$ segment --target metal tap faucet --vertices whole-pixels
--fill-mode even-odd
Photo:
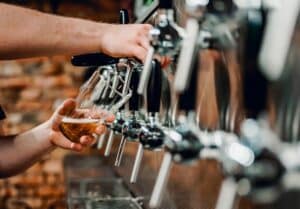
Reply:
[[[165,139],[165,152],[158,176],[156,180],[149,204],[150,208],[158,208],[162,200],[165,189],[167,184],[173,161],[177,163],[185,163],[190,162],[194,160],[198,160],[200,155],[201,151],[204,147],[198,134],[198,127],[196,124],[195,116],[196,94],[198,66],[198,62],[194,62],[191,67],[192,69],[192,73],[191,80],[188,87],[179,97],[179,108],[180,112],[184,112],[183,117],[178,117],[177,124],[174,128],[165,131],[166,136]]]
[[[244,196],[249,196],[256,202],[265,203],[274,201],[278,196],[278,187],[285,172],[285,168],[276,154],[263,144],[264,139],[261,136],[262,131],[257,123],[252,119],[243,121],[241,130],[242,132],[240,142],[235,134],[223,133],[223,143],[220,148],[222,153],[221,161],[225,170],[226,176],[221,186],[219,197],[217,202],[216,209],[233,209],[235,198],[237,194]]]
[[[129,83],[131,83],[129,85],[132,91],[132,96],[130,100],[129,101],[129,110],[131,113],[129,120],[125,121],[125,122],[122,127],[122,136],[117,155],[115,163],[115,166],[120,166],[124,151],[127,139],[128,140],[133,141],[137,140],[141,125],[139,124],[141,123],[140,118],[138,112],[140,108],[141,104],[141,97],[137,92],[137,88],[140,78],[140,67],[138,66],[138,67],[133,69],[132,71],[131,78]]]
[[[164,140],[164,134],[160,124],[158,114],[160,110],[160,102],[161,98],[163,73],[161,67],[160,63],[155,59],[152,63],[152,68],[150,78],[147,89],[146,101],[147,105],[147,113],[148,111],[147,117],[145,123],[141,125],[139,136],[139,142],[140,142],[134,164],[130,180],[131,183],[135,183],[137,179],[140,167],[142,161],[143,153],[144,149],[153,150],[157,149],[162,148]]]
[[[138,110],[139,110],[141,99],[140,95],[137,94],[137,86],[139,81],[140,73],[140,67],[136,66],[136,67],[132,69],[132,72],[129,86],[132,91],[132,95],[128,103],[129,107],[129,111],[131,112],[130,120],[126,121],[122,118],[122,124],[117,122],[117,126],[116,127],[112,127],[111,130],[109,137],[108,142],[105,153],[105,156],[109,156],[111,148],[113,142],[114,134],[115,133],[121,134],[124,135],[122,136],[131,140],[137,139],[140,125],[139,116]]]
[[[143,71],[141,77],[140,83],[138,89],[138,93],[142,95],[144,94],[146,90],[150,75],[151,67],[151,63],[153,59],[155,54],[162,56],[168,56],[172,57],[172,58],[178,54],[180,47],[181,40],[184,35],[184,31],[181,27],[177,25],[174,19],[173,0],[160,0],[159,9],[158,14],[155,20],[155,27],[151,30],[149,35],[150,37],[150,44],[151,46],[146,57]]]

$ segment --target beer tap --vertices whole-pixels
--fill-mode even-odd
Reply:
[[[99,71],[101,72],[100,79],[95,88],[91,96],[92,101],[100,108],[104,110],[108,109],[109,105],[113,100],[114,99],[108,96],[112,94],[111,93],[116,91],[116,89],[111,88],[112,86],[113,78],[115,78],[115,71],[117,70],[112,67],[114,66],[102,66],[104,67],[100,67]],[[98,137],[97,149],[101,149],[102,148],[105,140],[106,134],[106,133]]]
[[[122,107],[125,102],[129,99],[131,95],[127,94],[128,90],[127,85],[123,85],[121,96],[124,97],[116,104],[111,107],[111,103],[115,100],[116,93],[118,89],[120,81],[124,84],[127,84],[130,77],[130,69],[126,68],[126,64],[128,64],[125,59],[113,58],[109,56],[99,53],[92,53],[94,54],[89,54],[74,56],[72,59],[72,64],[76,66],[105,66],[105,68],[112,69],[108,72],[105,70],[101,76],[101,80],[98,84],[97,88],[94,94],[94,98],[100,98],[100,94],[102,99],[106,101],[106,108],[113,112],[115,112]],[[129,24],[129,16],[127,10],[120,10],[120,24]],[[101,135],[98,140],[97,148],[100,149],[103,147],[105,140],[107,132]],[[118,75],[123,73],[118,71],[119,68],[124,68],[125,65],[126,75]],[[110,93],[108,94],[109,89]]]
[[[138,93],[141,95],[145,93],[149,79],[151,70],[152,61],[155,55],[175,57],[178,54],[182,38],[184,35],[184,30],[175,23],[174,19],[173,0],[159,0],[159,8],[157,16],[155,19],[155,27],[151,30],[149,35],[150,37],[150,48],[147,54],[138,89]]]
[[[125,137],[130,140],[134,140],[138,138],[139,128],[140,130],[140,124],[138,112],[140,106],[141,100],[141,96],[137,94],[137,86],[139,82],[140,74],[140,68],[141,67],[137,66],[132,69],[132,73],[130,81],[130,88],[132,91],[132,95],[128,103],[129,103],[129,110],[131,113],[131,117],[125,124],[125,120],[123,119],[121,114],[118,114],[118,116],[114,123],[112,125],[110,133],[105,152],[105,156],[109,156],[111,148],[113,143],[114,137],[114,133],[120,134],[122,133],[124,138]]]
[[[140,139],[141,142],[141,137],[142,133],[146,133],[146,130],[149,137],[149,143],[150,139],[154,142],[155,140],[159,141],[160,140],[154,137],[152,139],[151,136],[157,134],[157,130],[155,125],[157,121],[155,119],[155,113],[159,113],[160,101],[161,89],[162,73],[161,69],[160,64],[157,60],[153,60],[151,69],[151,81],[147,89],[147,94],[146,101],[147,109],[149,113],[148,118],[146,125],[141,125],[141,122],[132,121],[137,128],[131,133],[128,128],[130,123],[126,123],[123,129],[123,136],[119,148],[117,156],[115,163],[115,166],[120,166],[121,161],[123,154],[126,142],[128,137],[132,140]],[[135,88],[138,83],[134,82]],[[137,155],[141,157],[141,154]],[[150,124],[148,127],[148,123]]]
[[[195,114],[196,94],[198,66],[198,60],[194,58],[190,66],[192,69],[192,73],[190,82],[188,87],[179,97],[179,111],[181,115],[178,118],[178,124],[172,129],[165,131],[165,141],[164,145],[165,149],[165,153],[163,159],[158,176],[156,180],[149,204],[150,208],[156,208],[160,205],[163,195],[165,189],[169,178],[170,172],[172,166],[172,162],[179,163],[189,163],[195,160],[199,159],[201,152],[205,147],[199,135],[199,130],[197,124],[196,126]]]
[[[281,160],[271,146],[265,146],[262,130],[256,121],[252,119],[248,119],[243,122],[241,129],[241,142],[238,142],[238,136],[232,136],[230,137],[223,135],[223,144],[221,147],[221,151],[223,151],[222,158],[222,164],[227,175],[226,176],[221,186],[218,200],[216,205],[216,209],[232,209],[234,205],[236,195],[249,196],[256,202],[272,202],[278,197],[279,193],[278,187],[279,187],[283,176],[285,172],[285,168]]]
[[[156,60],[152,60],[152,69],[147,89],[147,93],[146,97],[147,103],[147,115],[146,122],[141,126],[138,138],[140,143],[138,149],[135,160],[130,180],[131,183],[135,183],[137,179],[140,167],[142,161],[143,153],[144,149],[151,150],[156,150],[162,148],[164,141],[164,134],[158,119],[158,114],[160,110],[160,104],[162,89],[162,71],[160,63]]]
[[[109,85],[107,85],[105,89],[111,89],[103,92],[106,94],[102,94],[101,97],[103,101],[106,101],[106,109],[113,113],[118,113],[117,121],[112,125],[115,126],[118,124],[122,123],[122,117],[125,116],[121,113],[124,111],[124,106],[132,96],[132,90],[130,89],[129,82],[131,78],[132,74],[131,66],[128,65],[127,60],[122,60],[122,58],[116,66],[118,68],[110,73],[114,75],[109,77],[110,79]],[[106,134],[104,134],[99,138],[98,145],[98,149],[102,148],[105,142]],[[109,138],[109,143],[106,150],[105,155],[108,156],[110,152],[110,148],[112,144],[112,139],[113,135],[111,131]],[[111,125],[107,124],[108,128]],[[113,127],[114,130],[117,127]]]
[[[195,56],[195,51],[197,47],[200,43],[198,42],[202,41],[203,47],[205,39],[210,37],[210,35],[202,30],[200,34],[200,30],[198,21],[202,17],[204,8],[205,8],[208,2],[202,1],[186,1],[186,5],[185,5],[187,13],[191,16],[186,22],[185,35],[183,39],[178,61],[174,82],[174,87],[176,92],[181,93],[185,91],[188,87],[188,82],[189,84],[191,74],[191,70],[190,66],[192,65],[193,59],[194,54]]]

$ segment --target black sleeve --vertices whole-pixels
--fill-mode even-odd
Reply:
[[[4,120],[6,117],[5,113],[1,106],[0,107],[0,120]]]

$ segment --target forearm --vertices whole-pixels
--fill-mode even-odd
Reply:
[[[105,30],[106,24],[102,24],[90,21],[80,19],[57,16],[43,13],[28,9],[12,6],[6,4],[0,3],[0,59],[11,59],[38,56],[47,56],[63,54],[70,55],[82,53],[96,52],[100,50],[100,40],[102,35]]]
[[[0,138],[0,178],[7,177],[14,175],[26,169],[36,162],[44,155],[53,150],[56,147],[50,143],[50,133],[49,129],[44,127],[48,124],[43,124],[39,126],[22,134],[16,136],[12,136],[4,137]]]

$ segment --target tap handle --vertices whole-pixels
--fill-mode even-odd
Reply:
[[[132,172],[130,180],[130,183],[136,183],[138,176],[142,160],[143,156],[144,149],[142,144],[139,144],[138,150],[136,156],[133,169]]]
[[[272,11],[268,14],[266,28],[264,33],[264,37],[263,42],[261,46],[259,58],[259,63],[262,71],[267,78],[274,81],[278,80],[285,70],[287,70],[286,63],[287,57],[290,52],[291,43],[297,22],[299,14],[300,8],[300,2],[297,0],[290,0],[275,9],[270,10]]]
[[[172,9],[173,7],[173,1],[171,0],[160,0],[159,3],[159,8],[164,9]]]
[[[183,41],[182,48],[179,57],[176,73],[174,83],[174,87],[177,92],[180,93],[186,90],[188,86],[188,84],[191,78],[192,70],[192,66],[195,58],[195,54],[197,45],[197,41],[199,32],[199,25],[196,19],[190,19],[187,21],[186,30],[186,34],[187,34]]]
[[[189,111],[195,111],[196,101],[197,94],[196,96],[197,88],[198,70],[198,64],[199,62],[198,57],[197,57],[192,65],[192,67],[191,78],[187,88],[180,96],[179,101],[179,108],[180,110]]]
[[[129,101],[129,110],[132,111],[138,111],[140,106],[141,98],[141,97],[137,92],[140,79],[140,72],[137,70],[133,70],[132,73],[130,83],[130,88],[132,91],[132,96]]]
[[[106,133],[102,134],[102,135],[98,137],[97,149],[99,149],[99,150],[103,148],[105,141],[106,137]]]
[[[119,18],[120,25],[121,24],[128,24],[129,22],[129,15],[128,10],[124,9],[121,9],[119,15],[120,20]]]
[[[92,93],[91,98],[94,103],[99,104],[97,105],[103,104],[103,102],[101,98],[102,98],[102,95],[106,85],[107,85],[106,81],[103,75],[101,75],[101,79],[98,82],[96,86],[94,91]]]
[[[147,54],[143,69],[140,79],[139,85],[138,88],[138,93],[141,95],[143,95],[147,86],[149,79],[149,78],[151,71],[151,66],[153,58],[155,51],[154,47],[150,46],[150,47]]]
[[[115,131],[111,130],[109,136],[106,147],[105,151],[104,156],[108,157],[110,154],[114,139],[114,132]]]
[[[247,37],[245,41],[245,47],[244,51],[245,63],[244,61],[245,70],[243,75],[244,83],[243,81],[244,99],[245,107],[248,113],[248,117],[256,118],[266,107],[268,95],[267,94],[268,83],[267,80],[261,72],[258,65],[258,57],[260,49],[263,39],[263,35],[265,30],[266,16],[262,11],[251,11],[256,15],[248,15],[247,26]]]
[[[233,12],[236,7],[234,1],[232,0],[216,0],[212,1],[208,1],[210,2],[207,4],[207,9],[209,13],[218,14],[229,14]]]
[[[157,208],[160,206],[165,189],[167,185],[172,165],[172,154],[167,152],[166,152],[163,159],[158,176],[156,180],[155,184],[150,200],[149,204],[150,208]]]
[[[116,94],[117,89],[119,85],[120,79],[119,80],[119,75],[117,71],[115,71],[113,76],[112,81],[111,91],[109,97],[110,98],[114,98]]]
[[[127,141],[125,137],[123,135],[118,149],[117,156],[115,162],[115,166],[118,167],[120,166],[124,152],[126,144],[126,140]]]
[[[151,68],[151,72],[147,89],[147,111],[153,113],[159,112],[160,108],[161,93],[162,87],[162,71],[160,62],[155,59],[152,61]]]
[[[216,209],[233,209],[234,207],[235,199],[237,191],[238,184],[236,183],[234,179],[230,178],[225,178],[227,179],[223,180],[220,191],[216,206]]]
[[[100,66],[116,64],[119,62],[119,58],[114,58],[105,54],[101,53],[89,53],[91,54],[87,54],[77,55],[72,57],[71,60],[72,65],[81,67]]]

